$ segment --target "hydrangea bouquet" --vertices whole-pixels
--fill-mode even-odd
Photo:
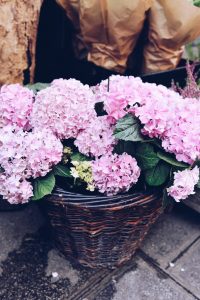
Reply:
[[[68,190],[80,191],[84,193],[101,193],[111,196],[120,193],[131,192],[158,188],[163,189],[165,198],[170,197],[178,201],[185,199],[194,192],[199,183],[200,137],[199,133],[200,123],[200,93],[195,93],[195,97],[188,95],[186,91],[181,95],[177,92],[160,85],[145,83],[139,78],[114,75],[94,87],[87,86],[74,79],[66,80],[62,79],[54,80],[49,86],[37,85],[30,87],[23,87],[18,84],[4,85],[0,91],[0,194],[12,204],[26,203],[30,200],[38,200],[51,193],[57,184]]]

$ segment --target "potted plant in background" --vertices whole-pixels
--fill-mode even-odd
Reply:
[[[198,0],[187,0],[190,2],[195,6],[200,7],[200,1]]]
[[[17,84],[2,87],[0,95],[1,99],[0,160],[1,169],[0,178],[0,194],[12,204],[26,203],[30,200],[42,200],[52,225],[56,242],[60,250],[65,254],[90,267],[119,265],[131,257],[148,231],[149,227],[154,223],[169,199],[182,200],[192,194],[199,181],[199,172],[200,142],[199,138],[200,112],[200,102],[195,98],[184,98],[178,93],[160,85],[145,83],[139,78],[114,75],[91,88],[74,79],[66,80],[62,79],[54,80],[51,84],[35,94],[30,90]]]

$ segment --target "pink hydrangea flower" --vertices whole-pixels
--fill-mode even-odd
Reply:
[[[97,117],[91,121],[85,129],[79,133],[74,143],[78,148],[80,152],[84,154],[89,156],[90,155],[97,157],[98,157],[105,154],[106,153],[111,153],[113,149],[115,144],[115,140],[113,136],[113,130],[112,126],[111,126],[107,116],[100,116],[102,117]]]
[[[28,134],[25,140],[26,145],[26,149],[28,153],[27,167],[30,171],[33,178],[44,176],[52,169],[52,167],[60,162],[62,158],[63,146],[59,139],[55,137],[52,133],[44,129],[41,131],[35,130],[30,134]]]
[[[10,176],[13,174],[20,174],[22,178],[28,177],[32,176],[30,170],[27,170],[27,151],[25,143],[26,138],[28,134],[28,132],[24,132],[22,128],[17,127],[8,125],[0,129],[0,165],[5,171],[8,176]]]
[[[140,169],[137,164],[137,161],[131,156],[126,153],[120,154],[122,155],[112,154],[103,156],[100,158],[93,161],[92,165],[93,185],[98,189],[100,193],[104,193],[108,195],[115,195],[121,192],[127,191],[137,182],[140,175]]]
[[[153,84],[145,83],[143,89],[143,93],[145,89],[148,96],[141,101],[139,106],[136,106],[132,112],[135,116],[139,118],[139,119],[143,125],[142,133],[149,136],[151,138],[161,138],[165,137],[166,133],[173,127],[174,123],[174,119],[177,113],[177,107],[182,107],[182,99],[179,94],[172,91],[161,85],[157,85]]]
[[[94,94],[87,85],[84,85],[80,82],[74,79],[65,80],[63,79],[59,79],[53,81],[50,87],[44,89],[37,94],[33,109],[32,118],[31,122],[34,128],[46,128],[52,131],[55,135],[61,139],[76,138],[79,132],[85,128],[90,120],[96,117],[96,113],[94,107],[95,103]]]
[[[135,104],[136,102],[140,102],[141,98],[140,94],[142,93],[142,87],[144,84],[140,78],[136,78],[132,76],[127,76],[113,75],[109,79],[109,92],[108,89],[108,80],[103,81],[93,89],[95,93],[97,103],[98,102],[104,102],[104,108],[109,116],[115,119],[115,121],[123,117],[127,112],[127,106]]]
[[[142,133],[149,136],[151,138],[157,138],[161,139],[163,148],[168,152],[175,154],[177,160],[191,164],[198,158],[200,158],[200,139],[199,135],[200,121],[200,102],[196,99],[188,98],[184,99],[178,94],[162,86],[158,86],[150,84],[144,84],[150,88],[149,97],[145,100],[140,102],[140,106],[135,106],[132,112],[141,122],[143,124]]]
[[[31,184],[31,183],[26,180],[21,178],[21,176],[17,174],[13,174],[12,176],[7,176],[4,174],[0,174],[0,193],[3,197],[3,199],[7,199],[10,204],[22,204],[27,203],[29,198],[33,196],[33,188]]]
[[[61,142],[50,132],[45,129],[31,132],[25,132],[21,129],[8,126],[0,129],[0,163],[1,167],[5,170],[8,175],[15,174],[21,174],[21,178],[30,178],[31,176],[34,178],[40,176],[45,176],[51,169],[51,167],[61,161],[63,147]]]
[[[25,129],[25,130],[30,128],[30,114],[31,114],[34,97],[34,93],[30,90],[28,88],[24,87],[19,84],[12,84],[8,85],[3,85],[0,90],[0,127],[2,127],[10,124],[11,125],[16,125],[20,127]]]
[[[140,78],[118,76],[110,76],[109,91],[108,90],[108,80],[102,81],[94,90],[97,101],[104,101],[104,107],[108,114],[109,120],[114,124],[118,119],[122,117],[128,112],[139,118],[142,125],[141,133],[148,136],[151,138],[156,138],[161,139],[163,148],[168,152],[175,154],[177,160],[191,164],[198,158],[200,158],[200,139],[199,135],[200,121],[200,102],[196,99],[187,98],[185,99],[177,93],[161,85],[147,83],[143,83]]]
[[[190,195],[195,193],[194,190],[195,185],[198,183],[199,179],[199,169],[197,166],[191,170],[187,169],[183,171],[179,171],[174,173],[174,184],[170,187],[167,190],[168,194],[172,197],[178,202],[185,199]]]
[[[176,156],[176,160],[183,161],[187,163],[192,164],[195,160],[200,158],[200,137],[199,133],[200,123],[200,101],[196,99],[187,98],[182,100],[182,104],[177,106],[177,111],[174,115],[173,123],[162,142],[163,148],[168,152],[174,153]]]
[[[0,180],[1,182],[0,194],[10,202],[13,203],[22,203],[27,202],[31,193],[32,189],[28,180],[31,178],[35,178],[40,176],[44,176],[51,170],[53,166],[61,162],[63,146],[59,139],[51,132],[44,129],[38,130],[40,131],[24,132],[20,127],[6,126],[0,129],[0,165],[3,169]],[[16,197],[14,200],[14,195],[16,192]],[[24,191],[20,190],[24,188]],[[11,183],[12,185],[12,191],[11,188]]]

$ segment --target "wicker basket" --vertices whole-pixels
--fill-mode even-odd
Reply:
[[[68,192],[61,189],[57,188],[53,194],[47,197],[43,202],[44,207],[49,217],[57,247],[67,257],[73,258],[81,264],[92,268],[103,267],[112,267],[120,265],[130,259],[147,233],[150,227],[155,221],[162,211],[162,206],[161,195],[159,192],[154,194],[144,193],[127,194],[110,197],[102,196],[90,196]]]

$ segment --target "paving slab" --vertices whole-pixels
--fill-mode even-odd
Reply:
[[[47,300],[49,299],[54,300],[68,300],[70,294],[90,278],[94,275],[94,270],[92,270],[78,266],[76,267],[59,255],[53,247],[52,239],[49,235],[49,231],[45,227],[41,227],[36,233],[28,234],[24,237],[20,247],[9,253],[8,257],[2,263],[2,273],[0,277],[0,300]],[[58,279],[54,277],[55,273],[58,273]]]
[[[36,205],[30,205],[21,211],[4,213],[0,211],[0,245],[1,249],[0,254],[1,263],[0,268],[0,299],[3,300],[75,300],[111,300],[114,296],[114,300],[170,300],[194,300],[194,297],[184,289],[184,279],[175,273],[175,270],[164,269],[164,277],[161,271],[162,266],[157,268],[149,262],[144,262],[145,258],[140,255],[144,252],[139,251],[131,260],[119,268],[113,269],[103,269],[93,270],[76,265],[75,263],[64,258],[54,247],[53,241],[49,229],[45,224],[43,219]],[[160,226],[164,223],[163,227],[167,230],[167,224],[173,223],[173,227],[170,230],[178,228],[182,226],[187,239],[193,240],[193,238],[199,236],[196,233],[199,225],[195,217],[195,212],[191,217],[186,216],[181,219],[179,212],[175,211],[172,215],[163,216],[160,225],[154,226]],[[154,259],[159,256],[160,261],[162,257],[159,251],[161,251],[158,246],[161,240],[163,245],[168,242],[170,235],[164,234],[157,229],[152,230],[158,230],[158,234],[152,233],[153,237],[148,238],[152,242],[147,246],[149,242],[142,248],[148,253],[147,257]],[[191,235],[187,232],[185,222],[191,230]],[[174,233],[172,241],[176,239],[176,234]],[[185,246],[181,237],[180,244]],[[171,253],[172,246],[166,254]],[[134,298],[130,298],[134,291]],[[151,247],[151,243],[157,246]],[[178,284],[179,280],[183,287]],[[181,232],[179,228],[177,235]],[[171,275],[175,279],[170,279]],[[159,290],[163,292],[159,295]],[[181,260],[181,256],[177,261]]]
[[[183,285],[189,290],[191,290],[196,296],[200,298],[200,238],[196,243],[191,246],[189,250],[185,252],[183,256],[178,259],[175,263],[174,267],[169,269],[169,273]]]
[[[24,236],[28,233],[36,232],[43,223],[43,219],[41,213],[36,205],[30,205],[25,208],[19,211],[7,212],[0,212],[0,244],[1,248],[0,255],[0,263],[7,258],[8,253],[19,247],[21,243]]]
[[[60,253],[55,249],[53,249],[48,252],[48,261],[46,271],[46,276],[50,276],[52,277],[51,280],[52,282],[56,282],[60,279],[63,278],[63,279],[67,278],[72,286],[76,285],[78,282],[81,275],[79,271],[77,269],[73,268],[69,261],[64,257],[60,255]]]
[[[185,204],[193,209],[199,213],[200,213],[200,190],[198,189],[194,195],[192,195],[185,200],[184,201]]]
[[[138,267],[136,270],[126,273],[119,281],[116,285],[116,292],[112,300],[194,300],[195,298],[183,289],[170,278],[164,278],[151,267],[147,263],[140,258],[138,262]]]
[[[186,206],[177,205],[171,213],[167,214],[163,214],[154,226],[153,226],[141,247],[141,249],[158,263],[161,267],[165,268],[169,266],[169,263],[173,261],[177,256],[194,242],[200,235],[200,219],[199,214],[194,211]]]

